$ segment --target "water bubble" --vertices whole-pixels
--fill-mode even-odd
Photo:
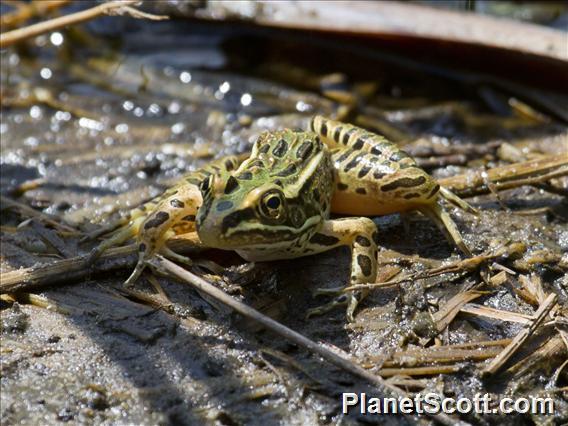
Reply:
[[[129,128],[128,124],[124,123],[120,123],[115,126],[115,130],[116,132],[121,134],[126,133],[128,132]]]
[[[79,119],[79,126],[90,130],[98,131],[102,131],[104,127],[104,126],[101,122],[91,119],[84,117],[83,117]]]
[[[221,93],[226,94],[231,88],[231,86],[229,82],[225,81],[220,85],[219,90]]]
[[[35,119],[39,119],[43,116],[42,111],[40,107],[36,105],[35,105],[30,108],[30,112],[29,113],[31,118]]]
[[[68,121],[71,119],[71,115],[69,112],[65,111],[57,111],[55,114],[55,119],[59,121]]]
[[[132,101],[128,100],[125,100],[122,105],[123,109],[127,111],[131,111],[134,107],[134,103]]]
[[[173,77],[175,73],[175,69],[174,68],[170,66],[166,66],[163,70],[165,76],[169,77]]]
[[[168,112],[171,114],[175,114],[179,113],[181,109],[181,105],[178,102],[174,101],[168,106]]]
[[[62,34],[58,32],[55,32],[50,35],[50,42],[55,46],[59,46],[63,44],[64,38]]]
[[[35,42],[36,46],[41,47],[45,46],[47,44],[47,40],[48,40],[46,35],[41,35],[35,38]]]
[[[158,104],[152,103],[148,108],[148,112],[154,114],[158,114],[161,110],[160,106]]]
[[[29,146],[36,146],[39,144],[39,140],[35,137],[31,136],[24,140],[24,145]]]
[[[241,97],[240,101],[243,106],[249,106],[252,102],[252,96],[248,93],[244,93]]]
[[[52,76],[52,72],[50,68],[45,67],[40,70],[40,76],[44,79],[50,79]]]
[[[310,109],[310,105],[302,101],[298,101],[296,104],[296,109],[300,112],[304,112],[309,110]]]
[[[140,107],[136,107],[133,112],[133,114],[137,117],[142,117],[144,114],[144,110]]]
[[[10,66],[17,66],[20,62],[20,58],[18,54],[14,53],[9,55],[8,62]]]
[[[181,134],[185,129],[185,127],[184,123],[179,122],[172,125],[171,129],[172,133],[177,134]]]
[[[190,73],[186,71],[184,71],[180,73],[180,81],[184,83],[188,83],[191,82],[192,77]]]

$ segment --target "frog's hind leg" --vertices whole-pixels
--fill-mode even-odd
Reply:
[[[326,221],[323,227],[310,239],[306,248],[316,252],[322,252],[341,245],[349,245],[351,249],[351,271],[349,285],[353,285],[371,282],[376,279],[377,258],[377,247],[375,242],[377,229],[373,221],[367,218],[362,217],[358,218],[348,218]],[[353,315],[358,303],[367,295],[368,290],[343,293],[343,289],[321,290],[320,294],[341,294],[328,304],[310,310],[306,316],[319,315],[327,312],[338,306],[347,305],[347,311],[346,315],[349,322],[353,322]]]
[[[473,257],[472,253],[463,240],[455,223],[445,209],[437,202],[431,204],[422,206],[418,208],[419,211],[431,219],[439,228],[449,241],[453,242],[467,257]]]

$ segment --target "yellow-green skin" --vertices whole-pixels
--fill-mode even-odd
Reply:
[[[146,260],[156,252],[181,260],[163,244],[169,237],[195,227],[204,246],[235,251],[248,261],[260,261],[300,257],[322,252],[343,245],[350,246],[352,255],[349,285],[373,282],[376,276],[376,225],[368,217],[354,217],[330,220],[330,212],[354,215],[371,216],[417,209],[431,217],[457,246],[469,254],[454,223],[439,203],[440,198],[445,198],[462,208],[470,209],[468,205],[436,183],[434,179],[416,165],[415,161],[395,145],[382,137],[351,125],[316,116],[311,120],[310,131],[281,130],[261,134],[247,159],[232,156],[218,160],[187,176],[161,196],[130,213],[121,221],[128,222],[115,236],[104,242],[93,253],[93,259],[109,247],[136,235],[139,249],[139,263],[127,283],[132,283],[142,271]],[[353,292],[341,296],[326,306],[312,310],[311,314],[322,313],[340,304],[348,304],[347,316],[351,321],[357,303],[365,294],[361,292]]]

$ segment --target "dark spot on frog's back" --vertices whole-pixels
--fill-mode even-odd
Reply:
[[[350,170],[356,167],[359,163],[362,156],[361,154],[357,154],[345,167],[343,171],[347,173]]]
[[[357,141],[353,144],[352,148],[355,150],[360,150],[364,147],[365,143],[365,142],[361,137],[356,140]]]
[[[432,197],[437,194],[437,193],[440,189],[440,185],[436,184],[427,197],[428,199]]]
[[[154,215],[150,217],[148,221],[144,224],[144,228],[145,230],[160,226],[162,224],[168,220],[170,216],[167,212],[161,211],[159,211]]]
[[[420,197],[420,194],[416,193],[408,193],[410,194],[406,194],[402,197],[405,199],[409,199],[416,198]]]
[[[178,199],[174,199],[170,200],[170,205],[175,208],[184,208],[185,206],[184,202]]]
[[[234,168],[235,164],[233,160],[229,159],[225,161],[225,167],[226,171],[232,171]]]
[[[365,247],[369,247],[371,245],[370,240],[363,236],[357,236],[356,238],[356,242],[360,245]]]
[[[341,132],[343,129],[343,127],[341,126],[339,126],[335,128],[333,138],[336,142],[340,142],[340,138]]]
[[[403,159],[408,157],[408,155],[403,151],[397,150],[399,151],[395,151],[389,158],[390,161],[397,162]]]
[[[284,169],[275,175],[281,177],[286,177],[294,174],[297,170],[296,166],[294,164],[290,164]]]
[[[367,277],[371,275],[372,267],[372,262],[370,258],[368,256],[364,255],[358,255],[357,258],[357,262],[363,274]]]
[[[359,171],[358,176],[358,178],[362,178],[366,176],[368,174],[371,169],[372,168],[368,165],[364,165]]]
[[[237,176],[237,178],[240,180],[251,180],[253,177],[252,173],[248,171],[246,171]]]
[[[356,131],[357,130],[353,128],[344,133],[342,140],[343,145],[347,145],[350,138]]]
[[[310,238],[310,242],[316,244],[318,244],[326,246],[332,246],[338,243],[339,239],[335,237],[326,235],[324,234],[316,233],[315,235]]]
[[[227,182],[224,191],[225,194],[229,194],[234,191],[239,187],[239,184],[236,178],[232,176],[230,176],[227,180]]]
[[[370,152],[371,154],[380,156],[382,153],[381,149],[377,146],[373,146]]]
[[[222,201],[217,204],[216,210],[220,212],[223,211],[230,209],[234,206],[233,202],[226,200]]]
[[[265,154],[269,151],[270,147],[271,146],[267,143],[260,147],[258,152],[264,154]]]
[[[324,122],[322,122],[320,129],[320,133],[325,137],[327,137],[328,127],[327,129],[327,124]]]
[[[273,155],[280,158],[284,156],[288,150],[288,144],[284,139],[280,139],[276,145],[272,152]]]
[[[313,149],[313,143],[310,141],[306,141],[297,149],[296,153],[297,157],[303,160],[306,160],[310,155]]]
[[[399,188],[410,188],[418,186],[423,184],[426,182],[426,178],[424,176],[420,176],[416,178],[402,178],[381,186],[381,191],[390,191]]]

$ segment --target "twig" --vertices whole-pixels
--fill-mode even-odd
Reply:
[[[88,21],[103,15],[122,15],[127,14],[135,18],[143,18],[157,20],[169,19],[168,16],[148,14],[137,10],[128,5],[137,3],[137,0],[125,0],[123,1],[114,1],[101,4],[89,9],[49,20],[22,28],[0,34],[0,48],[5,48],[12,45],[27,39],[68,26]]]
[[[16,10],[5,14],[0,17],[0,23],[3,29],[10,29],[15,27],[19,24],[37,16],[41,16],[52,12],[70,3],[72,0],[50,0],[48,1],[42,0],[40,1],[34,1],[27,3],[18,4]]]
[[[382,377],[405,376],[424,376],[444,374],[452,374],[457,373],[465,367],[462,365],[444,365],[442,366],[411,367],[409,368],[381,368],[378,372]]]
[[[241,302],[235,299],[206,281],[178,266],[174,263],[158,255],[147,262],[159,271],[166,272],[189,284],[198,290],[210,296],[244,316],[257,322],[269,330],[323,358],[334,365],[377,386],[383,393],[395,397],[404,395],[403,391],[373,374],[368,372],[358,365],[348,359],[348,355],[338,349],[334,352],[324,346],[313,341],[270,318]],[[456,420],[446,415],[438,415],[433,416],[438,422],[447,425],[456,425]]]
[[[494,184],[494,189],[499,190],[510,189],[524,185],[533,185],[547,181],[551,179],[568,175],[568,154],[561,155],[551,155],[534,160],[512,164],[487,170],[476,170],[459,175],[438,180],[439,184],[447,188],[461,196],[470,196],[480,194],[491,192],[487,186],[487,182]]]
[[[2,209],[9,208],[15,208],[19,210],[23,215],[37,218],[42,221],[62,231],[70,233],[74,235],[80,234],[79,231],[65,224],[58,222],[56,217],[37,211],[30,207],[26,205],[11,199],[1,196],[0,197],[0,203]]]
[[[468,290],[470,291],[461,292],[452,297],[439,311],[434,314],[432,318],[438,332],[442,332],[453,320],[458,314],[463,306],[470,301],[488,293],[474,290]]]
[[[511,343],[484,369],[483,374],[490,375],[495,374],[505,363],[536,330],[542,323],[556,303],[557,295],[553,293],[551,293],[540,306],[535,315],[535,320],[514,337]]]
[[[501,310],[471,303],[468,303],[461,307],[460,312],[469,314],[473,315],[482,316],[493,319],[497,319],[502,321],[513,322],[524,324],[530,324],[534,318],[532,316],[518,313]]]
[[[89,254],[43,264],[0,274],[0,293],[7,293],[24,291],[52,285],[64,285],[69,281],[82,279],[93,273],[101,273],[119,269],[133,268],[137,261],[136,250],[136,244],[109,249],[92,265],[85,264]],[[199,240],[196,233],[187,233],[168,240],[168,247],[177,252],[183,253],[201,247]]]

